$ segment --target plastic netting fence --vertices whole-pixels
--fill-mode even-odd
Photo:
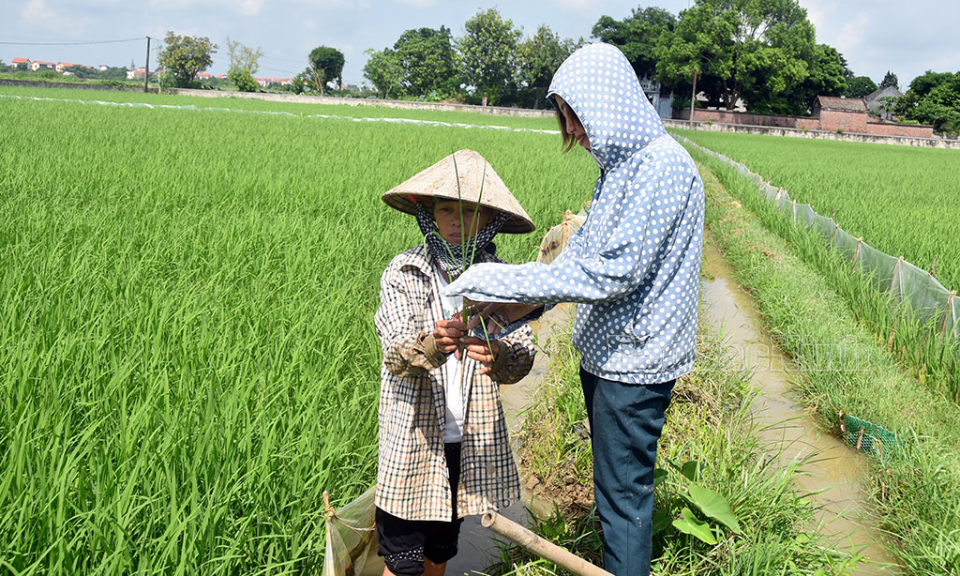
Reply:
[[[755,182],[760,193],[795,224],[817,234],[834,247],[851,262],[851,271],[858,270],[878,288],[889,292],[896,303],[903,302],[919,320],[936,323],[939,333],[960,338],[960,300],[954,291],[949,291],[931,274],[904,260],[884,253],[844,231],[833,219],[817,214],[809,204],[802,204],[791,198],[786,190],[772,186],[742,164],[678,135],[673,137],[731,166]]]
[[[859,450],[866,452],[873,453],[882,458],[887,458],[895,451],[903,445],[892,431],[871,422],[855,417],[840,412],[841,430],[845,442]]]

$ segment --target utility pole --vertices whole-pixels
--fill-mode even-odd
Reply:
[[[148,36],[146,37],[147,41],[146,60],[144,79],[144,93],[148,92],[149,66],[150,46],[150,42],[151,38]]]
[[[694,112],[696,101],[696,93],[697,73],[697,69],[694,69],[693,78],[693,86],[691,100],[691,106],[689,122],[692,124],[694,120]]]

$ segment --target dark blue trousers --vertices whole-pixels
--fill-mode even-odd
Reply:
[[[654,474],[657,446],[664,423],[664,416],[675,381],[651,385],[626,384],[597,377],[581,368],[580,375],[590,424],[594,463],[594,480],[596,505],[604,536],[604,569],[618,576],[649,576],[652,548],[652,519],[654,499]]]

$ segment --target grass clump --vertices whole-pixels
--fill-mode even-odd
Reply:
[[[692,149],[707,183],[707,226],[736,271],[739,280],[753,295],[771,333],[780,336],[781,345],[795,360],[801,375],[795,387],[805,404],[820,415],[825,428],[837,434],[837,412],[843,411],[893,430],[904,444],[889,460],[875,459],[870,491],[880,517],[874,521],[890,537],[893,553],[912,574],[960,574],[960,529],[955,518],[960,505],[960,453],[955,442],[960,433],[960,410],[951,399],[919,384],[853,315],[845,302],[826,279],[802,261],[797,248],[762,226],[747,207],[761,214],[764,209],[752,182],[731,168]]]
[[[946,329],[952,330],[952,326],[946,326],[942,313],[927,321],[921,320],[907,302],[895,302],[889,291],[890,279],[879,280],[866,274],[856,274],[848,257],[823,241],[821,236],[795,224],[760,195],[754,187],[754,194],[746,190],[738,197],[767,228],[775,232],[797,249],[804,260],[818,270],[828,281],[832,289],[842,296],[855,318],[869,327],[880,344],[895,355],[921,383],[947,395],[960,405],[960,340],[944,336]],[[738,176],[719,163],[713,162],[718,177],[733,191],[733,180],[742,183]],[[911,289],[923,292],[924,286],[911,285]]]
[[[670,527],[654,536],[653,574],[840,574],[862,560],[826,549],[815,525],[812,504],[793,490],[790,479],[802,469],[803,460],[779,469],[758,439],[751,414],[747,374],[733,369],[724,355],[721,336],[701,323],[695,372],[680,379],[675,388],[657,458],[662,467],[692,461],[700,463],[698,483],[728,500],[744,534],[738,535],[716,527],[712,531],[719,541],[714,547]],[[584,425],[586,414],[579,382],[579,358],[566,335],[551,342],[551,373],[540,401],[531,408],[525,420],[521,452],[526,485],[541,498],[555,503],[556,511],[533,528],[538,534],[597,564],[602,564],[602,542],[593,501],[592,454]],[[531,557],[515,547],[504,547],[492,574],[527,575],[564,574],[550,563]],[[668,473],[656,488],[656,510],[672,509],[677,500],[682,500],[688,482],[679,474]]]

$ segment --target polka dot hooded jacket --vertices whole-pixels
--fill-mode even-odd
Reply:
[[[667,382],[691,371],[695,356],[698,292],[704,217],[703,183],[689,154],[666,132],[653,106],[649,103],[628,60],[615,46],[597,43],[578,49],[559,67],[548,94],[562,97],[583,123],[600,170],[587,219],[560,257],[551,264],[530,263],[521,265],[475,264],[443,291],[449,295],[461,295],[477,301],[555,304],[562,302],[578,302],[573,341],[588,372],[609,380],[640,384]]]

